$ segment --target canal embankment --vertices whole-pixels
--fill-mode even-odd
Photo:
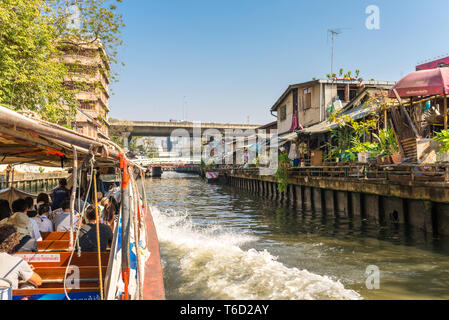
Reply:
[[[398,224],[413,228],[435,236],[444,235],[449,235],[449,185],[446,181],[447,177],[447,170],[430,172],[431,178],[427,177],[415,167],[405,167],[387,170],[375,170],[362,166],[348,166],[346,167],[319,167],[293,168],[288,171],[285,190],[280,193],[279,180],[274,176],[266,176],[260,175],[259,169],[245,169],[223,170],[221,176],[221,182],[237,188],[246,190],[259,196],[286,203],[296,206],[304,210],[322,214],[348,218],[356,217],[369,220],[380,225]]]
[[[434,238],[423,232],[419,232],[398,224],[390,228],[355,217],[351,218],[301,209],[298,205],[278,200],[226,184],[209,184],[194,175],[168,172],[157,179],[149,179],[146,184],[147,196],[159,237],[167,298],[181,300],[228,299],[358,299],[448,299],[449,246],[445,237]],[[381,273],[380,290],[369,289],[366,285],[368,266],[378,266]]]
[[[70,174],[66,171],[58,171],[56,172],[38,172],[40,173],[33,172],[25,173],[27,172],[4,173],[0,173],[0,189],[4,189],[8,188],[12,186],[24,192],[36,194],[40,192],[49,192],[58,186],[60,178],[68,178]]]

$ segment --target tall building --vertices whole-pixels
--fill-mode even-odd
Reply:
[[[107,55],[103,46],[99,42],[73,45],[64,44],[61,49],[63,53],[63,61],[69,68],[69,73],[65,80],[65,85],[71,89],[76,90],[76,98],[79,103],[78,111],[72,125],[75,130],[85,135],[95,138],[99,137],[108,138],[109,130],[108,114],[110,110],[108,105],[109,95],[109,75],[110,67],[107,61]]]

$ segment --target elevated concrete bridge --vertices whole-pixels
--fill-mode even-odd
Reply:
[[[150,170],[156,168],[161,172],[172,171],[182,173],[199,173],[200,171],[201,160],[196,160],[189,158],[154,158],[148,159],[140,159],[132,160],[132,162],[136,164],[144,167]]]
[[[185,129],[192,137],[194,132],[194,128],[199,128],[196,130],[201,130],[201,134],[210,129],[215,129],[224,134],[226,130],[240,130],[244,131],[249,130],[254,130],[261,127],[260,125],[238,124],[205,123],[181,122],[159,122],[137,121],[117,121],[111,122],[110,133],[111,136],[122,136],[124,139],[124,145],[127,147],[131,138],[135,136],[140,137],[170,137],[173,131],[180,129]]]
[[[167,167],[177,167],[194,166],[198,166],[201,164],[201,160],[196,160],[189,158],[152,158],[150,159],[140,159],[132,160],[132,162],[141,166],[148,167],[152,166]]]

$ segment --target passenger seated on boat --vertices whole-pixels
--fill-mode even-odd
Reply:
[[[37,241],[29,236],[28,235],[23,237],[20,241],[18,245],[11,250],[12,253],[37,253],[38,251]]]
[[[103,223],[104,223],[103,216],[104,210],[108,202],[108,199],[106,198],[98,198],[99,201],[98,206],[98,211],[100,215],[100,222]]]
[[[34,227],[34,221],[37,223],[37,222],[34,218],[38,216],[38,214],[36,208],[34,204],[34,199],[30,197],[24,198],[28,205],[27,216],[33,221],[30,221],[33,225]],[[37,224],[37,228],[40,232],[39,228],[39,225]]]
[[[30,216],[30,212],[36,212],[36,216],[37,215],[37,211],[35,209],[34,203],[34,199],[31,197],[27,197],[23,200],[25,200],[28,206],[27,212],[29,217],[31,218]]]
[[[5,224],[13,225],[20,234],[21,236],[17,245],[10,251],[17,252],[37,252],[38,250],[37,244],[36,240],[31,237],[32,229],[29,220],[30,220],[26,213],[21,212],[17,212],[11,216],[11,217],[0,222],[0,225],[7,225]],[[19,204],[16,203],[14,208],[18,208]]]
[[[40,193],[37,198],[36,203],[37,201],[37,207],[43,204],[51,205],[50,204],[50,198],[48,194],[44,193]]]
[[[70,216],[71,212],[70,205],[70,201],[67,197],[62,203],[62,212],[57,215],[54,220],[54,228],[56,232],[65,232],[70,231],[71,226],[70,221]],[[73,222],[75,226],[78,224],[78,220],[79,218],[77,212],[74,212],[74,220]]]
[[[3,219],[8,219],[11,215],[11,209],[8,201],[6,200],[0,200],[0,221],[5,220]]]
[[[94,207],[90,206],[86,211],[86,216],[87,224],[85,224],[81,227],[80,232],[79,246],[83,252],[97,252],[97,242],[96,219],[96,212]],[[112,244],[113,236],[112,229],[107,225],[101,224],[99,225],[100,243],[100,252],[106,252],[108,245]]]
[[[114,223],[116,219],[118,212],[118,205],[114,197],[112,195],[109,199],[105,198],[102,201],[105,207],[103,211],[102,216],[103,222],[113,229],[114,227]],[[104,200],[106,199],[107,201]]]
[[[67,184],[67,180],[64,178],[59,180],[59,185],[57,188],[53,190],[52,195],[52,210],[54,210],[58,209],[62,207],[62,204],[65,199],[70,198],[70,190],[66,188]]]
[[[77,188],[76,192],[75,209],[78,212],[82,212],[84,207],[86,203],[83,199],[85,198],[84,189],[82,188]]]
[[[42,241],[42,238],[37,224],[35,220],[29,219],[28,212],[30,208],[30,203],[26,201],[28,200],[23,199],[19,199],[19,200],[14,201],[12,205],[13,212],[16,214],[17,213],[26,215],[28,218],[28,222],[31,228],[31,231],[30,236],[37,241]]]
[[[42,233],[47,233],[52,232],[54,231],[53,224],[48,217],[49,214],[51,210],[50,206],[48,204],[44,204],[39,207],[38,212],[38,216],[37,216],[33,218],[37,223],[39,227],[39,231]]]
[[[21,235],[13,225],[7,224],[0,227],[0,277],[11,281],[13,289],[19,289],[19,280],[22,280],[28,283],[26,287],[30,285],[34,287],[38,287],[42,285],[42,279],[38,274],[34,272],[34,268],[31,266],[21,258],[9,254],[19,243]]]
[[[42,193],[38,195],[36,202],[35,208],[37,213],[39,214],[39,211],[40,207],[46,205],[46,206],[50,206],[50,210],[48,216],[48,218],[50,218],[52,213],[50,200],[49,195],[45,193]]]

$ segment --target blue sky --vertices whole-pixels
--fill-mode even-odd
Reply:
[[[185,109],[188,121],[246,123],[249,117],[251,123],[264,124],[274,120],[268,110],[290,84],[308,81],[314,77],[323,78],[330,72],[331,41],[326,31],[331,28],[343,28],[343,33],[336,39],[335,69],[360,70],[362,78],[395,81],[413,71],[418,62],[449,53],[447,36],[449,29],[449,0],[346,0],[342,1],[328,0],[317,1],[301,0],[156,0],[124,0],[120,8],[127,26],[123,31],[124,44],[120,51],[120,58],[126,66],[116,67],[120,74],[119,82],[112,85],[113,95],[110,101],[111,117],[128,120],[167,121],[171,119],[182,120]],[[377,5],[380,9],[380,30],[369,30],[364,26],[368,16],[365,12],[368,5]]]

